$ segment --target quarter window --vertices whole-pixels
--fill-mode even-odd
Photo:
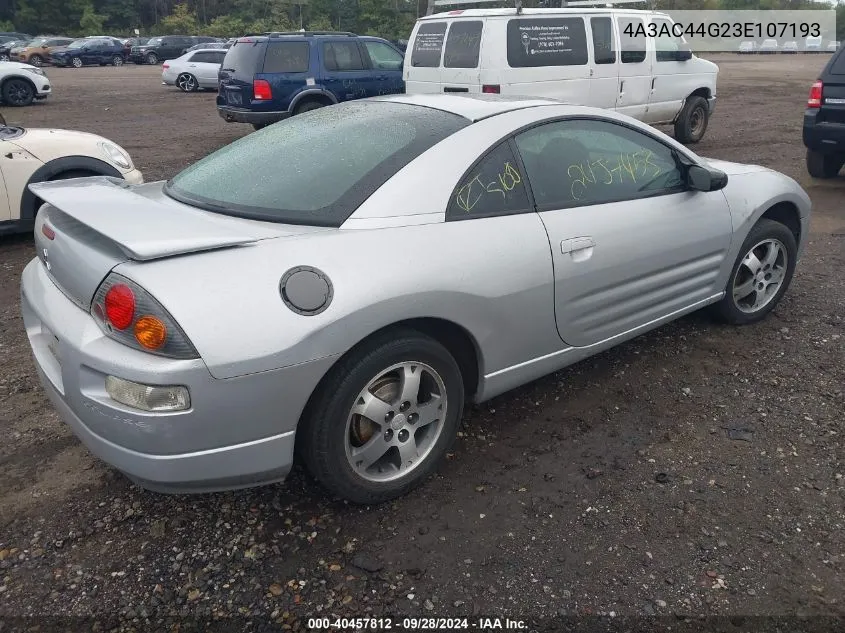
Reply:
[[[365,70],[365,65],[357,42],[352,42],[329,42],[324,44],[324,62],[326,70],[333,71],[350,71]]]
[[[523,176],[511,149],[509,142],[505,141],[496,146],[462,181],[453,193],[447,212],[447,220],[453,220],[514,214],[529,211],[530,207]]]
[[[613,28],[612,19],[608,17],[591,18],[590,20],[595,59],[595,64],[611,64],[616,63],[617,57]]]
[[[585,25],[582,17],[572,18],[522,19],[517,18],[509,20],[507,27],[507,55],[509,67],[531,67],[585,65],[588,61]]]
[[[621,59],[622,63],[640,63],[645,61],[646,57],[646,33],[644,23],[640,18],[619,18],[618,21],[621,45]]]
[[[440,66],[441,55],[446,32],[447,22],[425,22],[420,25],[414,39],[412,52],[411,63],[412,67],[425,67],[434,68]]]
[[[305,42],[270,42],[267,46],[262,73],[281,73],[306,72],[309,67],[309,44]],[[230,68],[238,68],[238,65],[234,64]]]
[[[454,20],[451,24],[446,42],[443,66],[449,68],[477,68],[479,61],[479,55],[483,23],[479,21]]]
[[[572,119],[546,124],[529,130],[516,137],[516,142],[526,170],[538,208],[547,210],[633,199],[680,191],[685,188],[684,179],[672,149],[645,134],[621,125],[604,121],[585,119]]]

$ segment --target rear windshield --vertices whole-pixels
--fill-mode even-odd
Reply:
[[[831,63],[830,72],[831,74],[840,75],[845,75],[845,49],[842,49],[835,53]]]
[[[222,66],[223,70],[227,70],[247,77],[251,81],[254,74],[260,71],[266,49],[266,43],[247,42],[235,41],[227,52]]]
[[[414,39],[411,60],[412,67],[440,67],[441,55],[447,27],[447,22],[424,22],[419,27]]]
[[[356,101],[322,108],[285,120],[242,138],[201,160],[180,173],[167,183],[164,191],[175,199],[191,205],[224,214],[283,223],[338,227],[377,189],[409,162],[442,140],[470,123],[467,119],[443,111],[400,103]]]

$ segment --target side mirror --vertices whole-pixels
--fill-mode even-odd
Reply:
[[[676,61],[686,61],[692,59],[692,51],[688,49],[681,49],[676,52]]]
[[[728,177],[726,173],[694,164],[689,166],[687,170],[687,183],[690,188],[694,190],[706,192],[719,190],[724,188],[728,182]]]

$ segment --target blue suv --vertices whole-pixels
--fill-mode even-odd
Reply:
[[[239,38],[232,45],[226,55],[218,75],[219,83],[217,106],[220,116],[228,122],[251,123],[256,130],[295,114],[340,102],[374,96],[404,92],[405,86],[402,78],[403,54],[385,39],[340,32],[300,32],[273,33]]]
[[[66,47],[52,49],[50,56],[50,62],[57,66],[71,66],[77,68],[87,65],[108,65],[121,66],[125,61],[123,42],[114,38],[106,37],[89,37],[75,40]]]

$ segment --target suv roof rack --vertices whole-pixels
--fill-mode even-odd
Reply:
[[[302,30],[298,31],[276,31],[250,34],[253,36],[260,35],[273,37],[274,36],[303,36],[307,37],[318,36],[338,36],[357,37],[357,34],[351,32],[335,31],[311,31]]]

